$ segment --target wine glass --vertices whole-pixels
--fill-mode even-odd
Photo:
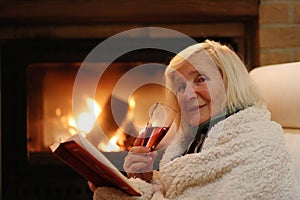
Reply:
[[[158,102],[156,103],[150,107],[149,112],[149,120],[147,123],[143,137],[137,138],[140,140],[135,143],[135,146],[144,146],[148,147],[152,152],[157,146],[167,133],[175,118],[177,111],[172,108],[169,106],[163,103]]]

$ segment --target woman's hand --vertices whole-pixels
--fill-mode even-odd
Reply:
[[[146,147],[140,146],[135,146],[133,147],[132,147],[125,159],[123,167],[126,172],[128,177],[140,178],[148,182],[152,181],[153,171],[153,164],[155,159],[157,155],[157,151],[151,152],[150,153],[150,149]]]

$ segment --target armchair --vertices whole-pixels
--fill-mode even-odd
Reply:
[[[250,75],[254,81],[260,91],[266,102],[268,108],[271,112],[271,116],[273,120],[281,124],[284,130],[286,142],[292,157],[292,159],[296,174],[298,182],[299,189],[300,191],[300,62],[292,62],[294,63],[289,63],[272,65],[264,66],[256,68],[250,71]]]

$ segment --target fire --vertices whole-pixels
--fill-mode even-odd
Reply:
[[[61,113],[61,109],[59,108],[56,109],[56,115],[60,118],[61,122],[66,129],[68,130],[69,134],[74,135],[79,132],[85,137],[90,133],[98,117],[102,111],[101,107],[99,105],[96,101],[91,98],[87,97],[85,102],[86,102],[88,109],[84,112],[80,113],[80,115],[75,118],[70,114],[62,116]],[[121,149],[119,145],[118,147],[118,143],[120,143],[120,139],[124,139],[121,137],[123,137],[121,129],[118,129],[114,135],[114,136],[109,139],[109,141],[103,142],[105,141],[101,141],[98,145],[98,148],[103,151],[109,152],[114,151],[120,151]]]
[[[69,134],[70,133],[72,134],[70,135],[75,135],[77,133],[76,122],[75,120],[71,115],[68,120],[69,129],[68,127]]]
[[[80,132],[84,134],[88,134],[91,130],[92,129],[95,122],[96,122],[97,118],[101,112],[101,108],[100,107],[95,100],[91,99],[92,98],[87,98],[86,102],[90,111],[81,113],[77,120],[77,130]]]
[[[121,150],[120,146],[117,145],[118,141],[122,136],[122,132],[119,128],[114,135],[114,136],[110,138],[110,139],[107,143],[103,142],[103,141],[99,143],[98,148],[102,150],[102,151],[111,152],[115,151],[119,151]]]
[[[96,121],[102,110],[98,103],[94,100],[91,98],[87,97],[86,100],[86,104],[87,102],[88,109],[86,112],[82,112],[77,118],[76,121],[73,116],[69,115],[67,120],[68,128],[69,133],[72,135],[76,134],[78,132],[82,133],[85,136],[91,131]],[[66,121],[64,120],[62,119],[62,121]]]

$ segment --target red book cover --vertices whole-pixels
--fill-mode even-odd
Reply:
[[[140,194],[134,187],[130,185],[127,178],[104,156],[101,152],[80,134],[77,134],[63,142],[56,143],[50,146],[51,152],[76,171],[83,177],[88,180],[92,182],[97,186],[102,186],[115,187],[121,189],[129,195],[134,196],[139,196]]]

